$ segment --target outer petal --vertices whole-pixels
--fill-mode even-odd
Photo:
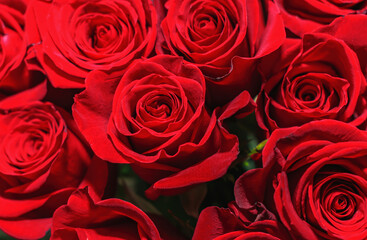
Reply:
[[[101,72],[95,71],[97,72],[91,72],[86,81],[86,89],[80,94],[75,97],[75,103],[73,106],[73,115],[80,130],[85,137],[89,142],[96,155],[105,160],[108,160],[113,162],[128,163],[114,147],[107,135],[107,126],[112,110],[112,104],[115,91],[117,84],[117,79],[108,79],[107,75]]]
[[[362,71],[367,78],[367,47],[366,49],[367,41],[367,32],[363,31],[359,31],[359,29],[367,29],[367,15],[348,15],[340,18],[335,19],[330,25],[323,27],[316,31],[317,32],[329,34],[335,37],[344,41],[348,46],[354,50],[358,57]],[[349,26],[359,26],[358,28]]]
[[[12,236],[14,236],[20,239],[39,239],[43,237],[50,228],[51,226],[52,219],[50,218],[46,218],[44,219],[38,219],[24,220],[8,221],[0,220],[0,228],[5,230],[4,231],[4,232]]]
[[[78,235],[79,239],[85,239],[92,238],[105,239],[116,238],[124,236],[130,236],[129,239],[143,239],[148,238],[153,240],[157,240],[161,239],[159,233],[152,220],[142,211],[130,203],[117,199],[109,199],[98,202],[95,203],[88,194],[87,189],[80,189],[73,194],[70,198],[67,205],[60,207],[54,214],[51,239],[56,238],[65,234],[69,235],[71,231],[75,231]],[[114,219],[114,224],[107,224],[109,221],[110,223]],[[117,223],[120,225],[116,227]]]
[[[216,237],[223,235],[226,233],[233,232],[237,230],[241,229],[241,222],[231,213],[229,209],[225,209],[216,207],[208,207],[201,212],[196,226],[194,234],[192,240],[212,239],[216,239]],[[230,239],[232,238],[227,238]]]

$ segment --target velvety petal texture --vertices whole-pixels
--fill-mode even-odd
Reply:
[[[267,211],[259,211],[256,215],[254,219],[250,220],[248,218],[254,217],[248,209],[241,209],[234,203],[230,203],[228,209],[215,207],[209,207],[203,210],[200,215],[194,233],[193,240],[211,239],[214,240],[242,240],[246,239],[283,240],[291,239],[286,230],[282,226],[280,222],[275,219],[274,215],[269,214],[269,215],[263,213]],[[257,209],[261,210],[261,206],[257,206]]]
[[[25,61],[27,54],[27,48],[24,33],[24,28],[25,22],[24,17],[24,13],[26,9],[26,2],[19,0],[20,1],[1,0],[0,3],[0,100],[12,94],[25,90],[38,84],[43,78],[34,72],[29,70],[26,65]]]
[[[365,239],[367,235],[366,207],[367,195],[367,177],[366,173],[367,165],[366,161],[367,153],[367,133],[349,124],[333,120],[312,121],[303,126],[276,130],[268,140],[263,151],[263,168],[250,170],[241,176],[237,181],[235,187],[236,202],[241,209],[252,209],[260,204],[265,207],[277,217],[287,229],[294,239]],[[253,184],[255,182],[263,187],[260,188]]]
[[[66,239],[73,240],[84,240],[91,239],[112,240],[122,239],[135,240],[161,240],[158,230],[152,220],[141,210],[132,204],[128,202],[118,199],[108,199],[95,202],[89,195],[87,189],[80,189],[73,194],[69,199],[67,205],[62,206],[54,212],[51,236],[51,240],[62,240]],[[166,240],[172,240],[176,238],[167,237]]]
[[[78,0],[66,0],[45,1],[37,0],[31,2],[26,15],[27,24],[26,29],[28,44],[32,47],[30,51],[35,53],[38,59],[48,76],[53,86],[61,88],[83,88],[86,74],[92,70],[101,70],[109,72],[117,70],[116,74],[121,75],[125,68],[136,58],[148,56],[153,48],[156,38],[156,14],[151,2],[147,0],[130,1],[126,0],[102,0],[98,1]]]
[[[209,181],[223,176],[230,165],[236,158],[238,154],[238,140],[236,136],[229,133],[222,125],[222,120],[234,114],[248,114],[253,110],[254,104],[250,95],[246,92],[240,95],[238,100],[220,109],[215,109],[213,113],[205,108],[205,82],[204,77],[195,65],[184,62],[182,58],[165,55],[161,55],[145,60],[138,60],[129,68],[121,79],[111,79],[109,75],[96,71],[88,75],[86,82],[86,90],[76,96],[73,108],[73,114],[78,125],[84,135],[97,155],[105,160],[116,163],[131,163],[134,170],[145,180],[153,184],[146,193],[151,198],[155,198],[161,194],[174,194],[179,190],[197,184]]]
[[[81,136],[74,122],[69,114],[49,103],[35,102],[29,102],[21,106],[13,107],[14,103],[18,106],[20,101],[12,101],[1,102],[0,118],[0,229],[11,236],[22,239],[40,239],[51,226],[51,218],[54,211],[60,206],[66,203],[71,193],[78,187],[89,186],[94,198],[99,199],[103,194],[107,179],[107,164],[93,155]]]
[[[272,69],[263,71],[266,82],[263,83],[261,91],[257,99],[258,106],[256,115],[259,126],[269,133],[278,128],[297,126],[313,120],[328,119],[334,119],[350,123],[365,130],[367,117],[366,104],[366,61],[363,48],[358,48],[362,43],[367,44],[366,40],[355,28],[345,27],[337,32],[331,31],[341,25],[352,25],[367,24],[367,16],[349,16],[334,22],[332,25],[315,33],[304,35],[302,40],[288,40],[274,56],[278,57],[279,61]]]
[[[363,0],[347,0],[349,1],[341,0],[301,0],[297,1],[291,0],[273,0],[279,8],[283,16],[285,27],[293,34],[300,36],[313,31],[319,28],[327,25],[337,18],[342,16],[343,17],[349,15],[364,15],[367,10],[367,2]]]
[[[168,53],[184,57],[184,59],[197,65],[205,76],[207,81],[209,102],[214,105],[223,105],[233,99],[241,92],[246,90],[255,96],[258,91],[261,81],[256,71],[256,65],[258,60],[276,50],[284,42],[285,34],[283,23],[279,11],[272,1],[251,0],[230,0],[226,1],[202,0],[174,0],[165,2],[165,6],[157,7],[159,15],[157,19],[161,19],[161,34],[158,38],[156,49],[160,53]]]

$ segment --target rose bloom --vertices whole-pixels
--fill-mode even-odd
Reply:
[[[108,199],[96,202],[89,196],[87,189],[80,189],[73,194],[69,199],[67,205],[63,205],[54,212],[51,234],[51,240],[64,239],[72,240],[103,239],[119,239],[138,240],[142,239],[151,240],[160,240],[162,239],[158,230],[153,221],[141,210],[132,204],[120,199]],[[168,237],[163,239],[180,239],[173,236]]]
[[[285,33],[283,23],[279,11],[272,1],[250,0],[230,0],[226,1],[206,0],[174,0],[166,2],[165,6],[157,7],[160,19],[164,18],[161,23],[162,35],[159,35],[156,48],[159,53],[168,53],[184,57],[184,59],[197,65],[206,77],[210,103],[216,105],[223,105],[237,96],[241,91],[248,90],[252,94],[257,94],[261,81],[255,69],[258,59],[276,50],[284,42]],[[166,1],[158,1],[157,5]]]
[[[75,189],[79,187],[89,186],[94,198],[98,198],[103,194],[107,179],[107,164],[93,155],[85,143],[70,115],[50,103],[30,102],[22,106],[14,107],[10,104],[14,102],[19,104],[22,100],[14,96],[4,102],[0,102],[0,211],[0,229],[13,237],[23,239],[38,239],[44,236],[46,232],[51,226],[52,213],[59,207],[64,204]]]
[[[366,218],[367,206],[367,133],[347,123],[327,119],[329,120],[314,121],[301,126],[276,130],[270,137],[263,150],[263,168],[250,170],[242,175],[235,184],[235,193],[236,199],[242,199],[236,203],[243,209],[254,209],[259,203],[276,215],[287,229],[294,239],[367,239],[367,222]]]
[[[303,34],[311,32],[321,27],[329,24],[338,17],[356,14],[365,14],[367,10],[367,2],[363,0],[352,0],[348,1],[340,0],[327,0],[323,1],[315,0],[273,0],[279,8],[282,14],[286,28],[292,33],[298,36],[302,36]]]
[[[118,70],[118,76],[136,58],[149,55],[154,46],[156,38],[156,15],[150,0],[138,0],[134,1],[122,0],[100,0],[96,1],[78,0],[62,0],[46,1],[36,0],[31,2],[26,14],[27,26],[27,35],[29,44],[33,46],[31,51],[35,52],[40,63],[46,72],[53,86],[61,88],[84,88],[84,81],[88,72],[95,69],[109,72]]]
[[[0,100],[7,96],[21,91],[34,86],[42,79],[37,79],[38,75],[34,72],[29,70],[26,66],[25,61],[27,49],[26,43],[24,37],[24,25],[25,23],[23,14],[24,14],[27,5],[22,1],[0,0]]]
[[[216,207],[208,207],[201,212],[194,233],[193,240],[211,239],[212,240],[248,240],[252,239],[254,240],[258,239],[271,240],[282,240],[291,239],[286,230],[276,218],[273,214],[269,212],[259,204],[254,209],[239,209],[235,203],[229,203],[229,209]]]
[[[261,91],[257,99],[258,106],[256,115],[259,126],[269,133],[275,129],[293,126],[298,126],[313,120],[327,119],[334,119],[350,123],[361,128],[366,128],[367,109],[366,96],[366,69],[365,50],[360,50],[359,45],[367,41],[349,26],[356,25],[367,25],[367,16],[350,16],[335,22],[318,33],[306,34],[302,40],[287,40],[278,53],[273,55],[279,59],[276,65],[271,66],[271,70],[264,70],[264,77],[267,81],[263,83]],[[349,38],[344,41],[345,35]],[[263,68],[270,68],[270,65]],[[337,33],[334,29],[339,29]]]
[[[222,125],[223,120],[234,114],[246,114],[252,111],[254,106],[250,95],[246,92],[238,97],[236,101],[222,109],[217,109],[212,112],[208,111],[205,106],[205,82],[204,77],[196,66],[185,62],[179,57],[160,55],[150,59],[138,60],[129,68],[121,79],[112,79],[107,75],[98,71],[90,73],[86,80],[86,90],[76,96],[73,108],[73,115],[79,127],[94,151],[100,158],[116,163],[132,163],[135,171],[146,181],[153,184],[147,193],[150,198],[154,198],[163,193],[172,194],[189,186],[209,181],[223,176],[230,165],[236,158],[238,154],[238,140],[236,136],[227,132]]]

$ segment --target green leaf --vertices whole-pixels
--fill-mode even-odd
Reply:
[[[267,144],[268,139],[266,139],[260,143],[254,148],[249,152],[248,157],[252,157],[250,156],[257,153],[261,153],[261,152],[265,146],[266,142]]]

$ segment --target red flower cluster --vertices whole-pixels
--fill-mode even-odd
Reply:
[[[185,239],[190,236],[193,240],[270,239],[367,239],[367,30],[367,1],[316,0],[19,0],[0,0],[0,231],[19,239],[40,239],[50,230],[51,239]],[[218,196],[219,189],[231,194],[224,204]],[[196,226],[192,226],[177,211],[184,209]],[[120,169],[127,166],[132,182],[127,188],[128,178]],[[231,189],[221,189],[220,181],[228,181]],[[163,198],[166,204],[163,208],[155,200]],[[254,145],[252,141],[262,142],[267,139],[266,144]],[[180,202],[172,195],[180,195]],[[167,219],[166,211],[172,215]]]

